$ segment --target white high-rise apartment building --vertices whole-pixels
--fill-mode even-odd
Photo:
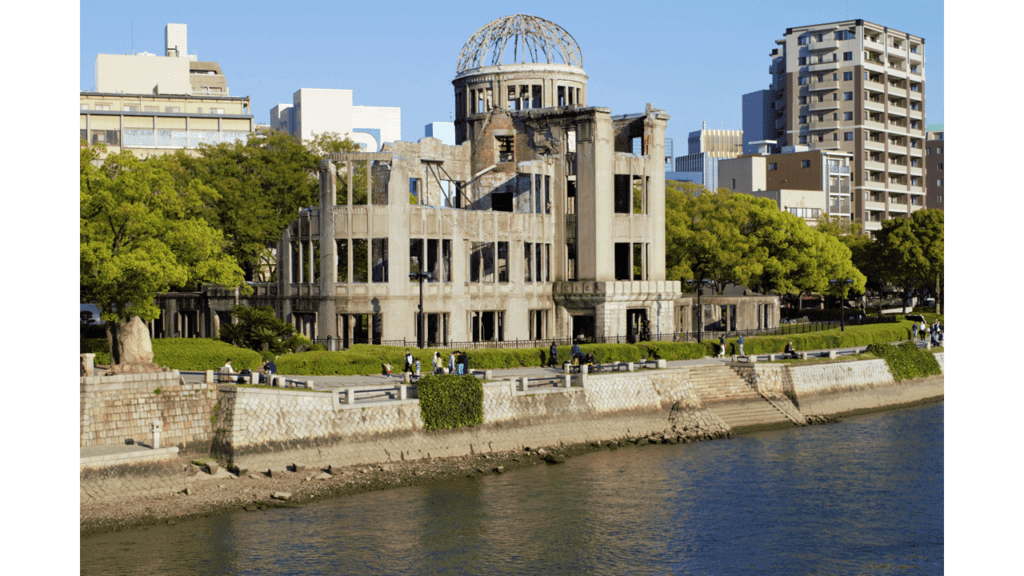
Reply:
[[[353,106],[353,91],[345,89],[317,89],[303,88],[293,93],[293,104],[279,104],[270,111],[271,129],[288,132],[303,142],[309,142],[316,135],[329,132],[348,137],[367,152],[378,152],[383,143],[401,140],[401,109],[397,107]]]
[[[804,144],[813,149],[839,150],[853,154],[853,215],[869,232],[879,230],[883,219],[908,215],[925,206],[925,43],[923,38],[859,19],[826,24],[788,28],[771,53],[771,103],[767,111],[774,116],[766,124],[776,131],[767,138],[776,140],[779,146]]]

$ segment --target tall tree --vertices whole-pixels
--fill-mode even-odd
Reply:
[[[94,303],[99,309],[107,330],[112,362],[117,363],[120,356],[115,337],[120,326],[137,316],[145,320],[157,318],[160,312],[155,303],[155,294],[177,288],[193,287],[202,282],[213,282],[229,286],[244,286],[242,271],[225,249],[224,235],[205,220],[206,207],[218,201],[217,191],[197,180],[177,185],[172,174],[180,170],[177,159],[171,156],[161,156],[142,161],[128,151],[108,155],[99,165],[100,148],[83,146],[80,154],[80,301]]]
[[[216,190],[219,197],[208,205],[213,223],[222,230],[229,243],[229,253],[236,258],[249,280],[272,281],[276,268],[275,248],[282,232],[302,208],[318,203],[317,156],[286,133],[274,131],[258,136],[250,136],[247,142],[200,147],[200,156],[193,157],[180,153],[178,158],[184,169],[177,177],[180,183],[198,179]]]
[[[944,213],[940,210],[921,209],[908,218],[897,218],[884,221],[877,235],[879,260],[885,263],[884,276],[887,281],[899,287],[903,291],[904,311],[906,310],[910,290],[917,288],[930,291],[934,288],[936,299],[937,311],[941,311],[941,285],[944,273]]]

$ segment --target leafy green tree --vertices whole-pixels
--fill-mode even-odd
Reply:
[[[181,183],[199,179],[217,191],[217,197],[207,205],[212,223],[221,229],[229,242],[229,252],[241,266],[248,280],[270,281],[275,277],[276,267],[275,249],[282,232],[302,208],[315,205],[318,201],[317,156],[286,133],[274,131],[258,136],[251,136],[246,142],[224,143],[214,146],[200,146],[200,156],[189,156],[182,152],[177,156],[183,168],[176,176]]]
[[[231,255],[226,253],[224,235],[204,218],[207,207],[218,200],[217,191],[197,180],[177,184],[172,174],[181,169],[176,158],[168,155],[139,161],[129,150],[111,154],[99,164],[100,148],[83,146],[80,153],[80,299],[97,305],[105,322],[112,363],[119,363],[120,351],[115,342],[120,327],[136,316],[148,321],[159,316],[154,295],[176,288],[194,287],[201,282],[213,282],[227,286],[244,286],[242,271]]]
[[[917,288],[931,291],[933,287],[936,297],[937,311],[941,311],[941,286],[944,273],[944,211],[923,209],[913,213],[909,218],[898,218],[882,221],[882,228],[877,235],[878,248],[877,253],[880,262],[884,262],[884,279],[902,290],[905,312],[910,290]]]
[[[736,194],[724,189],[710,192],[695,184],[667,181],[666,186],[666,273],[668,278],[692,279],[702,284],[706,281],[714,282],[719,292],[728,284],[745,285],[753,275],[761,274],[763,270],[761,260],[747,234],[747,227],[753,197]]]

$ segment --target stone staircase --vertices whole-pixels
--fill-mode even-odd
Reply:
[[[735,431],[742,431],[746,429],[778,427],[793,425],[789,417],[764,398],[743,379],[729,367],[724,365],[710,365],[690,368],[690,381],[694,391],[709,409]]]

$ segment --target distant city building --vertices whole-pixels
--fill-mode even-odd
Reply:
[[[853,216],[870,232],[880,230],[882,219],[908,215],[925,206],[924,170],[925,110],[925,43],[923,38],[859,19],[824,24],[789,28],[771,52],[772,101],[762,124],[774,133],[757,135],[757,140],[775,140],[780,146],[805,145],[818,150],[840,150],[853,154]],[[753,96],[750,112],[759,106]]]
[[[743,154],[752,154],[757,153],[758,147],[753,142],[762,141],[773,138],[776,133],[773,124],[772,106],[781,106],[781,102],[776,103],[770,90],[760,90],[742,96],[742,117],[744,142],[743,147]],[[777,147],[768,152],[776,154],[780,151]]]
[[[718,160],[725,158],[737,158],[743,153],[743,131],[733,130],[707,130],[706,125],[702,125],[702,129],[688,134],[688,154],[675,158],[675,172],[687,174],[687,180],[700,184],[711,191],[719,188],[718,177]],[[668,179],[677,179],[681,177],[671,177]]]
[[[935,124],[927,126],[925,166],[926,174],[926,205],[930,208],[944,210],[944,124]]]
[[[433,122],[424,126],[424,136],[435,138],[447,145],[455,145],[455,127],[454,122]]]
[[[815,225],[821,216],[837,217],[846,222],[851,220],[851,167],[852,153],[827,150],[811,150],[805,146],[786,146],[781,154],[759,154],[721,160],[719,164],[720,187],[734,191],[774,200],[780,209],[805,219],[810,224]],[[761,142],[762,152],[774,146],[769,142]]]
[[[180,149],[193,150],[201,143],[212,144],[245,140],[254,128],[249,97],[231,97],[224,74],[216,62],[201,62],[196,56],[187,54],[187,29],[185,24],[168,24],[165,28],[165,56],[158,56],[147,52],[129,55],[101,54],[97,56],[95,68],[96,91],[80,93],[80,137],[91,144],[104,143],[109,154],[130,148],[138,156],[144,157],[172,152]]]
[[[367,152],[378,152],[383,143],[401,140],[401,108],[395,107],[353,106],[353,90],[339,89],[323,89],[301,88],[293,94],[293,104],[279,104],[270,111],[271,126],[274,130],[287,131],[302,142],[310,142],[315,135],[331,132],[348,137]]]

